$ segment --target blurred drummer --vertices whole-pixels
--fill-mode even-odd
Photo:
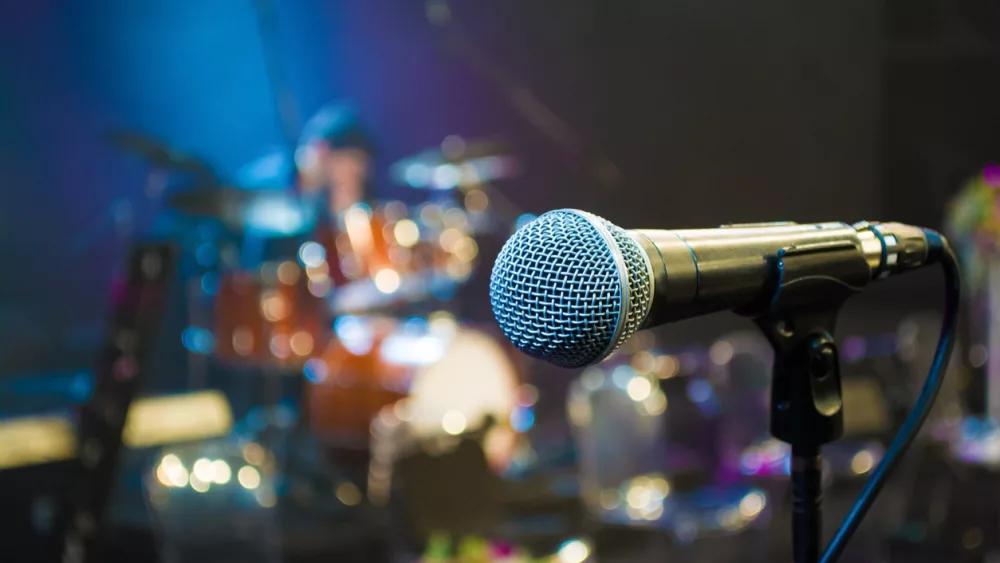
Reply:
[[[275,151],[245,166],[238,174],[238,184],[245,189],[256,190],[266,189],[288,190],[290,177],[303,197],[317,196],[324,201],[324,212],[330,217],[338,217],[351,206],[367,199],[374,161],[374,143],[351,106],[343,103],[332,103],[322,108],[306,123],[295,151],[293,169],[285,151]]]
[[[373,143],[361,125],[353,109],[344,104],[332,104],[323,108],[306,124],[295,157],[296,165],[299,175],[299,187],[303,194],[323,192],[328,201],[330,214],[337,217],[351,206],[365,200],[373,163]]]

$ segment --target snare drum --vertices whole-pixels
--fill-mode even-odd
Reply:
[[[227,363],[234,363],[297,368],[323,348],[329,336],[327,328],[329,324],[323,301],[315,295],[303,268],[296,261],[266,262],[258,272],[234,272],[222,275],[215,303],[214,321],[215,355]]]

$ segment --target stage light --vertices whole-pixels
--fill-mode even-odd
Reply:
[[[558,548],[558,558],[561,563],[584,563],[590,557],[591,549],[587,543],[578,539],[574,539],[565,542]]]
[[[232,346],[237,355],[246,356],[252,353],[255,343],[254,335],[251,329],[245,326],[239,326],[234,329],[232,337]]]
[[[326,251],[324,247],[314,241],[310,241],[303,244],[300,248],[298,254],[300,262],[307,267],[318,267],[326,261]],[[278,274],[280,279],[280,267]]]
[[[291,261],[285,261],[280,264],[277,270],[277,277],[280,282],[287,285],[294,285],[299,279],[301,274],[301,270],[295,262]]]
[[[245,489],[252,490],[256,489],[260,486],[261,478],[259,472],[254,467],[248,466],[242,466],[237,473],[237,480]]]
[[[187,486],[189,479],[189,475],[187,470],[179,458],[173,454],[168,454],[162,458],[156,473],[158,480],[164,485],[170,487],[182,487]]]
[[[485,211],[489,204],[489,199],[486,193],[483,190],[475,189],[468,192],[465,196],[464,201],[466,209],[474,213],[481,213]]]
[[[336,493],[337,499],[345,505],[348,506],[355,506],[361,502],[362,496],[358,487],[351,483],[346,481],[340,483],[337,488]]]
[[[303,331],[299,331],[292,335],[289,343],[293,353],[299,356],[307,356],[312,352],[314,345],[313,337],[307,332]]]
[[[399,289],[401,281],[399,275],[394,269],[386,268],[377,272],[374,278],[374,283],[379,291],[387,295],[395,293]]]
[[[192,475],[200,481],[206,483],[213,481],[214,475],[211,460],[204,458],[200,458],[194,463],[193,468]]]
[[[371,350],[374,344],[374,333],[371,323],[360,317],[346,315],[338,318],[334,323],[334,330],[341,345],[350,353],[358,356],[366,354]]]
[[[190,480],[190,487],[197,492],[202,493],[207,492],[210,487],[210,482],[202,479],[195,475],[191,475]]]
[[[852,457],[851,464],[851,471],[856,475],[862,475],[867,473],[872,470],[875,464],[875,459],[873,454],[868,450],[861,450]]]
[[[631,378],[631,379],[627,385],[627,393],[632,400],[636,402],[640,402],[644,400],[649,396],[652,389],[651,383],[644,377],[640,376],[636,376]]]
[[[727,364],[732,360],[734,353],[734,349],[731,343],[722,339],[712,345],[709,351],[710,360],[716,365],[722,366]]]
[[[656,358],[656,367],[655,369],[658,379],[668,379],[677,375],[679,371],[679,362],[675,356],[669,355],[661,355]]]
[[[749,519],[754,518],[761,513],[766,504],[766,498],[763,493],[756,491],[747,494],[740,502],[739,509],[740,513],[744,518]]]
[[[420,233],[418,225],[414,221],[407,219],[402,219],[396,223],[393,229],[394,237],[397,243],[404,247],[409,248],[414,246],[419,240]]]
[[[228,463],[223,460],[216,460],[212,462],[213,482],[220,485],[226,485],[231,479],[231,469]]]
[[[621,505],[621,496],[618,490],[612,489],[606,489],[600,493],[600,505],[606,510],[613,510],[617,508]]]
[[[258,466],[262,465],[266,459],[266,453],[263,447],[256,443],[252,442],[247,444],[243,447],[243,456],[246,462]]]
[[[308,289],[311,294],[316,297],[324,297],[329,293],[332,286],[331,280],[327,277],[319,280],[311,279],[308,283]]]
[[[457,411],[449,411],[443,416],[441,424],[442,427],[448,434],[457,436],[464,432],[467,426],[467,422],[465,416],[461,413]]]
[[[580,382],[584,389],[593,392],[598,390],[605,384],[605,377],[604,370],[599,367],[590,367],[584,371],[580,378]]]
[[[311,358],[305,362],[303,369],[303,374],[307,380],[313,383],[320,383],[324,381],[328,375],[328,369],[326,364],[321,358]]]
[[[657,390],[651,394],[641,403],[646,413],[651,416],[658,416],[664,413],[666,410],[668,403],[666,395],[661,390]]]

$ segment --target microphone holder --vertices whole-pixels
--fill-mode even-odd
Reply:
[[[839,356],[833,333],[840,308],[846,299],[861,290],[871,277],[870,268],[853,246],[822,245],[813,247],[784,249],[771,259],[773,292],[770,300],[751,311],[746,311],[765,334],[775,352],[772,379],[770,426],[773,437],[791,445],[791,469],[793,553],[795,563],[816,563],[820,558],[821,529],[822,471],[821,447],[843,436],[843,406]]]

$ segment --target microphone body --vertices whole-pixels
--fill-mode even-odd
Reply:
[[[712,229],[678,230],[633,230],[628,233],[643,249],[651,263],[654,288],[652,305],[644,327],[730,309],[750,313],[775,296],[774,292],[791,288],[774,287],[775,266],[772,260],[783,253],[812,254],[822,263],[823,256],[844,253],[852,255],[869,269],[864,280],[855,275],[851,281],[852,288],[860,290],[871,280],[921,266],[927,258],[928,248],[924,230],[899,223],[873,224],[820,223],[814,224],[762,223],[758,224],[730,225]],[[844,283],[848,281],[835,278],[835,272],[829,270],[824,276]]]
[[[542,215],[515,233],[504,246],[493,268],[490,293],[494,314],[504,334],[524,353],[562,367],[581,367],[602,361],[638,329],[728,309],[753,317],[766,314],[779,304],[807,304],[831,299],[832,294],[861,291],[869,281],[922,266],[936,255],[928,239],[940,242],[939,234],[901,223],[819,223],[815,224],[771,223],[732,225],[711,229],[683,230],[625,230],[589,213],[576,210],[557,210]],[[794,257],[794,276],[785,270]]]

